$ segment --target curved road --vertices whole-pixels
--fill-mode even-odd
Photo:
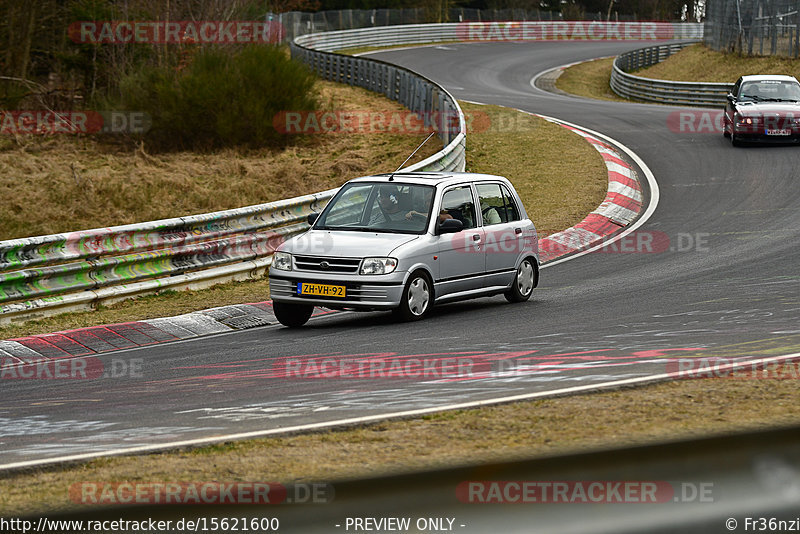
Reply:
[[[101,380],[4,380],[0,414],[0,465],[118,449],[444,405],[472,400],[553,390],[666,372],[674,358],[686,356],[742,357],[800,352],[800,289],[797,244],[800,239],[800,186],[797,175],[800,147],[761,147],[734,149],[721,135],[672,132],[667,119],[677,108],[592,101],[546,93],[531,86],[531,78],[543,70],[582,59],[615,54],[645,45],[633,42],[461,44],[381,52],[376,57],[409,67],[443,84],[459,99],[510,106],[567,120],[608,135],[635,151],[652,170],[660,186],[660,201],[654,214],[640,230],[643,243],[669,243],[662,252],[640,253],[593,253],[545,269],[532,302],[511,306],[501,297],[441,306],[424,323],[394,324],[388,314],[333,314],[314,319],[302,330],[266,327],[99,356],[109,368],[117,368],[122,376]],[[422,354],[418,359],[455,358],[474,366],[470,375],[457,380],[302,378],[287,375],[286,357],[308,369],[317,362],[366,360],[388,365]]]

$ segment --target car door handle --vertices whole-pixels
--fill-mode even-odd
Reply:
[[[481,239],[479,234],[474,234],[472,237],[473,241],[480,241],[480,239]]]
[[[524,231],[520,228],[515,228],[515,234],[519,235],[520,234]]]

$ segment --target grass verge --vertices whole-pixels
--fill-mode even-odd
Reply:
[[[645,69],[639,70],[635,74],[646,78],[679,81],[734,83],[740,76],[748,74],[785,74],[792,75],[800,79],[800,62],[794,59],[775,57],[751,57],[714,51],[701,44],[696,44],[682,50],[662,62]],[[631,102],[615,94],[610,88],[609,83],[614,58],[605,58],[577,64],[566,69],[556,81],[556,87],[566,92],[580,96],[602,100]]]
[[[503,175],[513,182],[540,236],[546,236],[577,224],[603,201],[608,187],[608,174],[602,157],[589,143],[567,129],[534,116],[507,108],[460,102],[471,129],[467,139],[467,171]]]
[[[204,213],[273,201],[337,187],[353,176],[394,170],[426,136],[421,132],[417,135],[371,134],[309,134],[295,146],[284,150],[224,150],[208,153],[183,152],[149,155],[146,146],[132,147],[116,144],[102,137],[0,137],[0,196],[5,199],[4,212],[0,220],[0,239],[42,235]],[[323,110],[406,113],[406,109],[397,103],[364,89],[343,86],[332,82],[318,82]],[[441,149],[441,142],[427,143],[411,162],[419,161]]]
[[[568,93],[584,97],[610,101],[628,102],[629,100],[622,98],[611,90],[609,83],[614,58],[602,58],[577,64],[565,69],[555,82],[557,88]]]
[[[662,62],[637,72],[637,75],[649,78],[679,81],[698,81],[724,83],[734,83],[741,75],[756,74],[783,74],[790,75],[800,78],[800,60],[772,56],[754,57],[731,54],[715,51],[701,44],[695,44],[680,51]]]
[[[500,107],[463,104],[470,121],[467,150],[468,171],[505,175],[514,182],[540,234],[547,235],[576,224],[603,200],[607,187],[607,173],[601,156],[580,137],[563,128],[531,115]],[[340,185],[345,180],[359,175],[394,169],[419,142],[416,136],[393,136],[378,134],[375,141],[360,138],[368,136],[325,136],[307,151],[294,150],[291,157],[301,161],[296,168],[272,169],[256,155],[248,156],[248,162],[269,174],[270,200],[295,196]],[[268,300],[269,294],[268,281],[261,279],[246,282],[223,284],[201,291],[166,292],[160,295],[126,301],[90,312],[64,314],[48,318],[0,327],[0,339],[4,339],[97,325],[176,315],[218,306]],[[168,179],[176,167],[188,178],[198,156],[188,154],[180,156],[189,160],[167,165],[166,170],[158,166],[160,160],[143,164],[143,170]],[[353,105],[349,98],[373,97],[365,91],[336,86],[328,88],[342,109]],[[212,178],[217,167],[235,164],[221,157],[208,156],[210,167],[204,171]],[[224,204],[231,202],[210,189],[196,194],[205,200],[207,195]],[[161,201],[160,210],[154,218],[171,216],[167,201]],[[386,110],[387,100],[380,98],[377,102],[361,105]],[[54,157],[63,162],[64,151],[54,149]],[[253,197],[240,197],[237,202],[254,203]],[[117,178],[125,179],[121,162]],[[280,194],[280,184],[285,184],[287,194]],[[439,149],[433,144],[425,155]],[[355,95],[338,96],[355,90]],[[49,168],[57,163],[41,163]],[[239,187],[249,189],[249,181]],[[234,160],[242,156],[231,153]]]
[[[293,436],[251,440],[170,453],[98,459],[79,466],[39,469],[0,478],[0,514],[10,516],[73,509],[89,511],[95,507],[72,503],[68,493],[71,486],[83,482],[221,482],[252,481],[268,482],[317,481],[334,483],[338,480],[490,461],[500,461],[695,437],[800,423],[800,417],[793,408],[800,402],[800,392],[793,380],[733,380],[711,379],[670,382],[641,388],[518,403],[486,408],[442,413],[411,420],[373,424],[357,428]]]

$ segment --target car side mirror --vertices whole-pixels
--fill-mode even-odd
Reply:
[[[459,232],[463,230],[463,222],[459,220],[455,219],[447,219],[438,224],[437,234],[446,234],[455,233]]]
[[[726,96],[728,102],[733,103],[737,100],[736,99],[735,97],[732,93],[728,93]]]
[[[314,222],[316,221],[320,214],[315,212],[314,213],[310,213],[307,217],[307,221],[310,226],[313,226]]]

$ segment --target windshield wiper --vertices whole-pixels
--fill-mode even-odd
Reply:
[[[382,233],[395,233],[399,234],[412,233],[406,230],[402,230],[383,228],[369,227],[341,226],[325,226],[321,227],[316,227],[315,229],[323,230],[342,231],[355,231],[359,232]]]

